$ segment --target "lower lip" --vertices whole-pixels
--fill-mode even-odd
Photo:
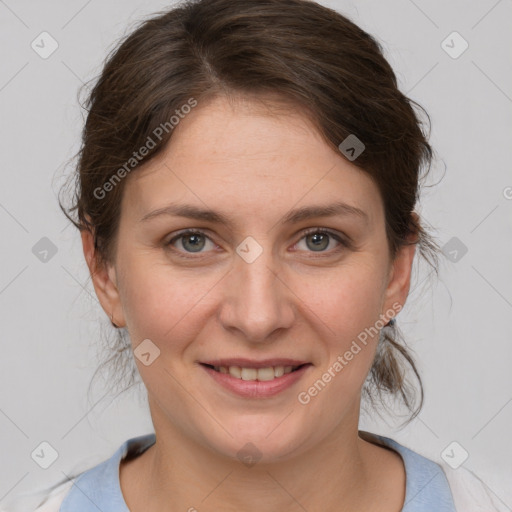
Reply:
[[[297,370],[276,378],[270,381],[247,381],[234,377],[229,374],[220,373],[209,367],[201,364],[206,371],[215,381],[226,389],[244,398],[265,398],[274,396],[287,389],[297,382],[312,365],[308,364],[301,367]]]

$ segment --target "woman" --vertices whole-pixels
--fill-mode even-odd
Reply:
[[[74,224],[80,229],[85,257],[101,305],[119,332],[128,335],[137,369],[146,388],[155,433],[127,440],[111,458],[58,486],[37,511],[79,512],[89,510],[152,512],[167,510],[326,510],[399,512],[470,510],[479,503],[487,510],[500,510],[472,480],[473,499],[464,494],[463,470],[455,472],[386,437],[358,430],[361,397],[376,402],[387,395],[401,399],[415,418],[421,408],[423,392],[413,359],[401,342],[395,319],[408,297],[412,264],[416,252],[435,268],[437,247],[414,212],[422,169],[429,165],[433,154],[411,101],[398,90],[396,79],[377,42],[345,17],[313,2],[302,0],[201,0],[182,4],[143,23],[111,54],[90,96],[78,169]],[[405,375],[405,364],[418,379],[418,395]]]

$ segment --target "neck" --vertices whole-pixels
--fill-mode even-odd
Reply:
[[[129,478],[129,469],[124,469],[120,476],[124,495],[130,510],[158,511],[163,510],[223,510],[227,512],[242,510],[249,512],[265,510],[293,510],[356,511],[370,509],[379,486],[376,476],[375,446],[359,438],[357,426],[358,415],[352,420],[340,423],[337,429],[313,448],[297,455],[289,454],[285,460],[267,463],[258,462],[249,466],[208,449],[169,423],[157,408],[152,408],[152,414],[157,440],[146,452],[132,461],[135,478]]]

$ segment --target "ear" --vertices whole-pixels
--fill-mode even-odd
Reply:
[[[388,310],[392,310],[396,311],[395,316],[404,306],[409,293],[413,261],[416,250],[416,244],[411,244],[400,247],[393,262],[392,261],[385,292],[382,315]],[[419,224],[419,217],[413,212],[413,216]],[[412,234],[409,241],[414,241],[416,237]],[[396,307],[398,303],[401,307]]]
[[[94,237],[90,230],[85,229],[81,232],[81,236],[84,255],[86,261],[89,269],[96,294],[102,307],[109,319],[113,321],[118,327],[123,327],[126,325],[118,288],[115,267],[108,264],[99,265],[98,260],[94,246]]]

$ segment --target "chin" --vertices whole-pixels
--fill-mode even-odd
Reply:
[[[216,440],[211,438],[212,431],[205,433],[208,437],[205,442],[216,451],[231,459],[235,459],[249,466],[256,464],[270,464],[291,458],[306,450],[306,442],[312,440],[313,433],[304,431],[304,426],[300,427],[295,417],[292,421],[291,415],[287,419],[285,414],[280,414],[277,420],[274,414],[267,417],[263,414],[247,416],[236,421],[223,423],[224,428],[233,436],[228,436],[225,431],[219,432]]]

